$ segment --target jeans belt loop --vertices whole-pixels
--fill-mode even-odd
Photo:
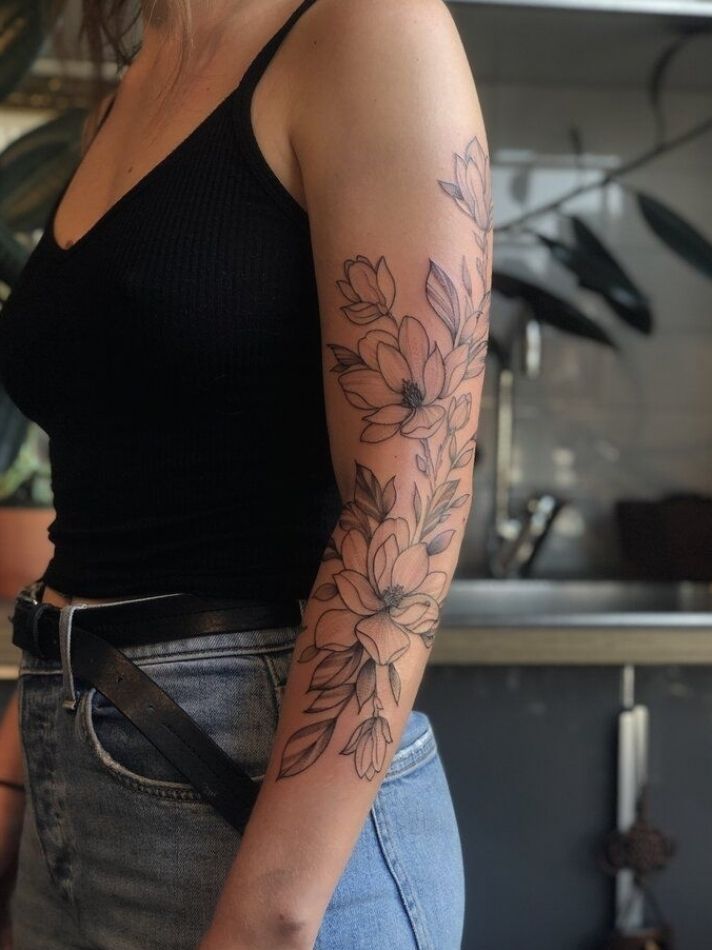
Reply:
[[[64,698],[61,705],[68,711],[75,711],[78,703],[74,686],[74,679],[71,664],[71,642],[73,613],[84,605],[69,604],[60,608],[59,625],[59,641],[62,669]]]

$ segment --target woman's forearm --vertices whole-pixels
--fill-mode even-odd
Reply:
[[[383,518],[384,556],[393,562],[382,569],[403,573],[400,608],[394,579],[392,597],[369,582],[368,550],[348,552],[361,544],[351,532],[343,532],[341,570],[334,571],[335,559],[324,559],[304,613],[304,627],[297,640],[269,765],[256,803],[215,914],[212,935],[225,934],[224,947],[279,947],[312,948],[324,912],[357,840],[397,746],[421,682],[434,633],[430,589],[437,587],[443,600],[456,564],[462,532],[439,554],[428,555],[425,544],[412,537],[404,558],[396,546],[397,519]],[[460,508],[460,526],[466,522],[469,504]],[[363,574],[357,569],[361,552]],[[379,553],[373,553],[379,571]]]
[[[0,914],[7,884],[6,875],[13,867],[18,853],[23,822],[26,794],[23,790],[0,784]],[[0,778],[10,782],[25,785],[24,768],[19,727],[18,702],[18,689],[14,688],[0,720]]]
[[[25,782],[19,723],[19,704],[18,689],[16,685],[9,699],[0,720],[0,779],[22,784]]]

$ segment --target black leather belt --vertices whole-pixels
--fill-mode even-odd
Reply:
[[[122,652],[120,648],[222,632],[299,625],[301,617],[298,600],[275,602],[200,597],[182,593],[141,600],[89,606],[78,605],[72,619],[71,666],[73,673],[96,688],[191,782],[201,795],[219,811],[228,822],[242,833],[261,785],[250,777],[172,698]],[[14,603],[12,643],[42,659],[61,661],[59,626],[60,607],[36,601],[37,581],[22,588]]]

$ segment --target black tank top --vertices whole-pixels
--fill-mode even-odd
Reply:
[[[235,597],[307,597],[341,506],[329,450],[323,393],[318,299],[307,214],[280,182],[262,155],[251,126],[250,107],[254,87],[288,31],[314,0],[304,0],[251,62],[241,82],[180,144],[112,206],[87,233],[66,250],[53,237],[54,209],[0,315],[0,379],[19,409],[48,433],[55,518],[48,531],[55,550],[42,579],[64,594],[91,597],[178,592]]]

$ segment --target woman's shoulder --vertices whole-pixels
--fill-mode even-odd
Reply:
[[[307,12],[315,15],[302,35],[303,47],[297,51],[298,63],[293,99],[297,105],[292,114],[292,140],[298,155],[328,148],[328,143],[338,142],[356,158],[359,151],[363,155],[374,139],[407,142],[416,123],[421,126],[429,124],[433,135],[451,109],[466,114],[463,121],[471,121],[474,79],[457,25],[444,0],[315,0]]]
[[[361,63],[362,67],[374,66],[370,57],[387,60],[409,45],[420,45],[426,39],[434,40],[459,37],[453,16],[444,0],[315,0],[308,12],[311,20],[306,39],[310,49],[310,59],[320,68],[330,67],[337,70],[344,54],[369,57],[369,61]]]
[[[338,25],[345,26],[369,28],[381,24],[392,23],[407,26],[408,22],[415,22],[415,18],[426,16],[453,18],[445,0],[317,0],[313,4],[312,22],[316,25],[318,19],[325,25],[332,29]]]

